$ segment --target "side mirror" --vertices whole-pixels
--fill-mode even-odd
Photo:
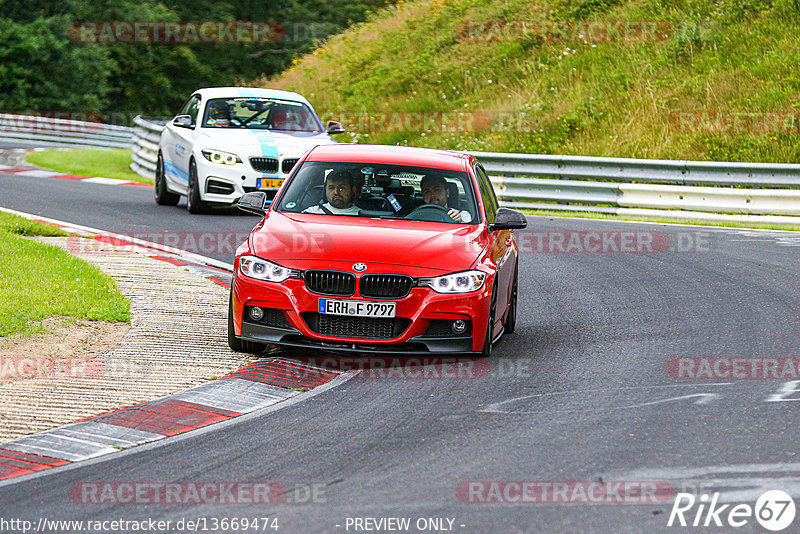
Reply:
[[[176,126],[184,128],[193,128],[194,124],[192,123],[192,119],[190,115],[179,115],[174,118],[173,123]]]
[[[266,193],[262,191],[253,192],[246,193],[238,200],[237,207],[241,210],[261,216],[265,215],[267,210],[266,208],[267,202]]]
[[[326,124],[326,130],[328,134],[338,134],[343,133],[346,131],[341,123],[333,120],[329,120]]]
[[[502,207],[497,210],[494,223],[489,225],[489,231],[503,230],[524,229],[527,225],[527,220],[524,214],[518,211]]]

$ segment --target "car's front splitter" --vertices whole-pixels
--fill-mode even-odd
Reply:
[[[479,353],[472,351],[473,341],[472,336],[444,337],[413,337],[404,343],[395,345],[379,344],[369,344],[368,339],[357,342],[345,342],[334,340],[327,341],[304,337],[299,330],[292,328],[287,329],[255,324],[243,321],[241,339],[255,342],[273,344],[280,346],[331,351],[345,353],[418,354],[474,355]]]

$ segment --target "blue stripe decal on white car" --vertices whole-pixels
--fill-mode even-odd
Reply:
[[[255,137],[260,146],[262,157],[274,158],[279,161],[279,154],[277,144],[270,132],[262,130],[249,130]],[[256,185],[258,189],[262,189],[262,180],[279,178],[280,166],[280,160],[279,163],[278,172],[274,173],[262,173],[257,179]],[[252,88],[237,88],[238,97],[253,97],[266,96],[257,94],[256,90]]]
[[[239,88],[241,89],[237,89],[238,95],[238,96],[243,97],[255,97],[257,96],[255,90],[251,88]]]
[[[177,178],[186,181],[188,184],[189,176],[188,172],[178,167],[171,162],[164,160],[164,169],[165,173],[169,173]]]
[[[277,145],[271,135],[266,132],[255,130],[250,131],[254,134],[260,146],[262,155],[264,157],[269,157],[279,159],[279,155]],[[262,189],[262,179],[279,178],[279,172],[274,173],[262,173],[260,177],[257,180],[257,188]]]

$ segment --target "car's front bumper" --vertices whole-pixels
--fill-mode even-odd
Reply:
[[[231,165],[224,165],[210,162],[201,155],[196,157],[198,176],[198,183],[201,189],[201,197],[203,201],[209,202],[229,204],[236,202],[245,192],[260,191],[266,191],[269,198],[273,198],[275,193],[290,173],[283,170],[285,160],[297,160],[299,156],[278,156],[278,172],[270,173],[258,172],[252,166],[249,160],[250,156],[245,156],[242,163],[238,163]]]
[[[396,316],[398,321],[407,321],[407,325],[397,337],[379,338],[351,337],[352,332],[343,331],[334,335],[322,334],[312,328],[319,298],[334,298],[346,300],[373,300],[356,295],[352,297],[328,297],[310,292],[301,279],[291,279],[281,284],[277,284],[249,279],[237,273],[232,286],[235,335],[244,340],[301,348],[314,348],[340,352],[361,353],[373,351],[384,353],[398,353],[474,354],[482,351],[490,303],[490,293],[485,287],[476,292],[462,295],[440,294],[426,287],[414,287],[405,298],[391,300],[397,303]],[[244,316],[246,307],[254,306],[282,312],[285,320],[274,323],[256,322]],[[465,334],[457,335],[443,331],[443,325],[459,319],[468,322],[469,328]]]

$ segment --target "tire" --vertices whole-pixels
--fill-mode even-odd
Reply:
[[[236,352],[241,352],[255,354],[261,354],[268,347],[264,344],[242,340],[236,337],[233,317],[232,296],[232,292],[229,298],[228,323],[227,339],[230,349]]]
[[[155,201],[158,205],[162,205],[173,206],[177,205],[180,199],[180,195],[168,191],[164,171],[164,165],[161,152],[159,152],[157,158],[157,164],[156,168],[154,193]]]
[[[205,212],[207,208],[206,204],[201,200],[197,173],[197,169],[195,161],[190,159],[188,188],[187,193],[187,210],[192,214],[200,214]]]
[[[496,309],[496,286],[492,289],[492,293],[489,318],[487,322],[486,333],[482,353],[482,357],[489,358],[492,354],[492,347],[493,327]]]
[[[512,291],[510,308],[504,326],[505,333],[511,334],[515,332],[517,316],[518,282],[518,264],[515,267],[515,273]]]

